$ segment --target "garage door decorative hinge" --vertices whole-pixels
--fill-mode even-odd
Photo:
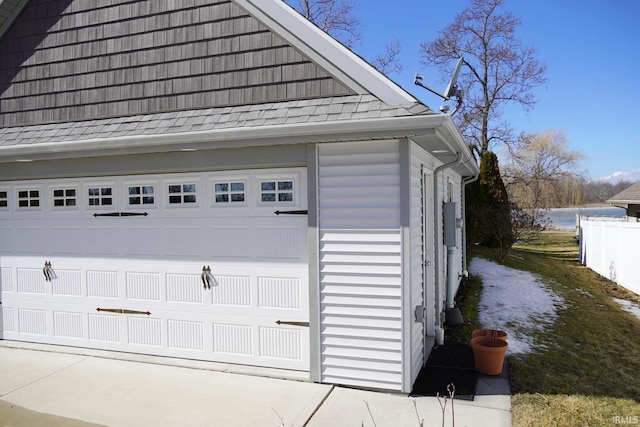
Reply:
[[[279,215],[283,214],[296,215],[306,215],[308,214],[308,210],[297,210],[283,211],[277,210],[279,211],[275,211],[274,214]]]
[[[123,309],[115,308],[97,308],[96,311],[101,312],[106,312],[122,314],[140,314],[148,316],[152,314],[148,311],[145,312],[141,311]]]
[[[148,216],[148,212],[139,213],[141,212],[113,212],[111,213],[94,213],[93,217],[121,217],[140,216]]]
[[[279,325],[287,325],[298,326],[309,327],[309,322],[293,321],[285,321],[277,320],[275,323]]]

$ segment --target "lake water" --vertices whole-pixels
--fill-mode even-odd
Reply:
[[[576,215],[600,217],[621,218],[625,216],[625,209],[614,207],[582,207],[578,208],[557,208],[549,210],[546,215],[552,222],[550,227],[555,229],[564,230],[575,230],[576,226]]]

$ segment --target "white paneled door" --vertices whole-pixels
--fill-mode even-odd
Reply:
[[[0,239],[1,338],[8,339],[297,370],[309,370],[309,337],[306,169],[300,168],[186,174],[152,175],[0,183]]]

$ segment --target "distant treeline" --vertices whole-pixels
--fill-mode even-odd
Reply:
[[[592,204],[606,204],[607,200],[632,185],[632,182],[621,181],[615,184],[606,182],[588,181],[581,177],[571,176],[567,176],[557,180],[549,181],[537,184],[543,188],[538,194],[541,199],[537,202],[535,207],[544,207],[549,208],[582,206]],[[520,207],[525,209],[534,207],[533,199],[529,188],[516,184],[510,184],[509,189],[510,199],[516,202]]]
[[[593,203],[604,203],[609,199],[629,187],[635,183],[632,182],[621,181],[615,184],[600,182],[588,182],[584,184],[582,190],[584,202],[588,204]]]

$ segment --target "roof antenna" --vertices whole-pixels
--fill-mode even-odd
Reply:
[[[456,97],[456,105],[453,110],[449,113],[449,106],[440,106],[440,111],[446,114],[453,115],[459,108],[462,104],[464,92],[456,86],[456,84],[462,65],[464,61],[463,57],[460,57],[454,69],[452,77],[443,94],[438,92],[426,85],[422,83],[424,77],[416,73],[414,80],[414,84],[420,86],[447,101],[452,97]]]

